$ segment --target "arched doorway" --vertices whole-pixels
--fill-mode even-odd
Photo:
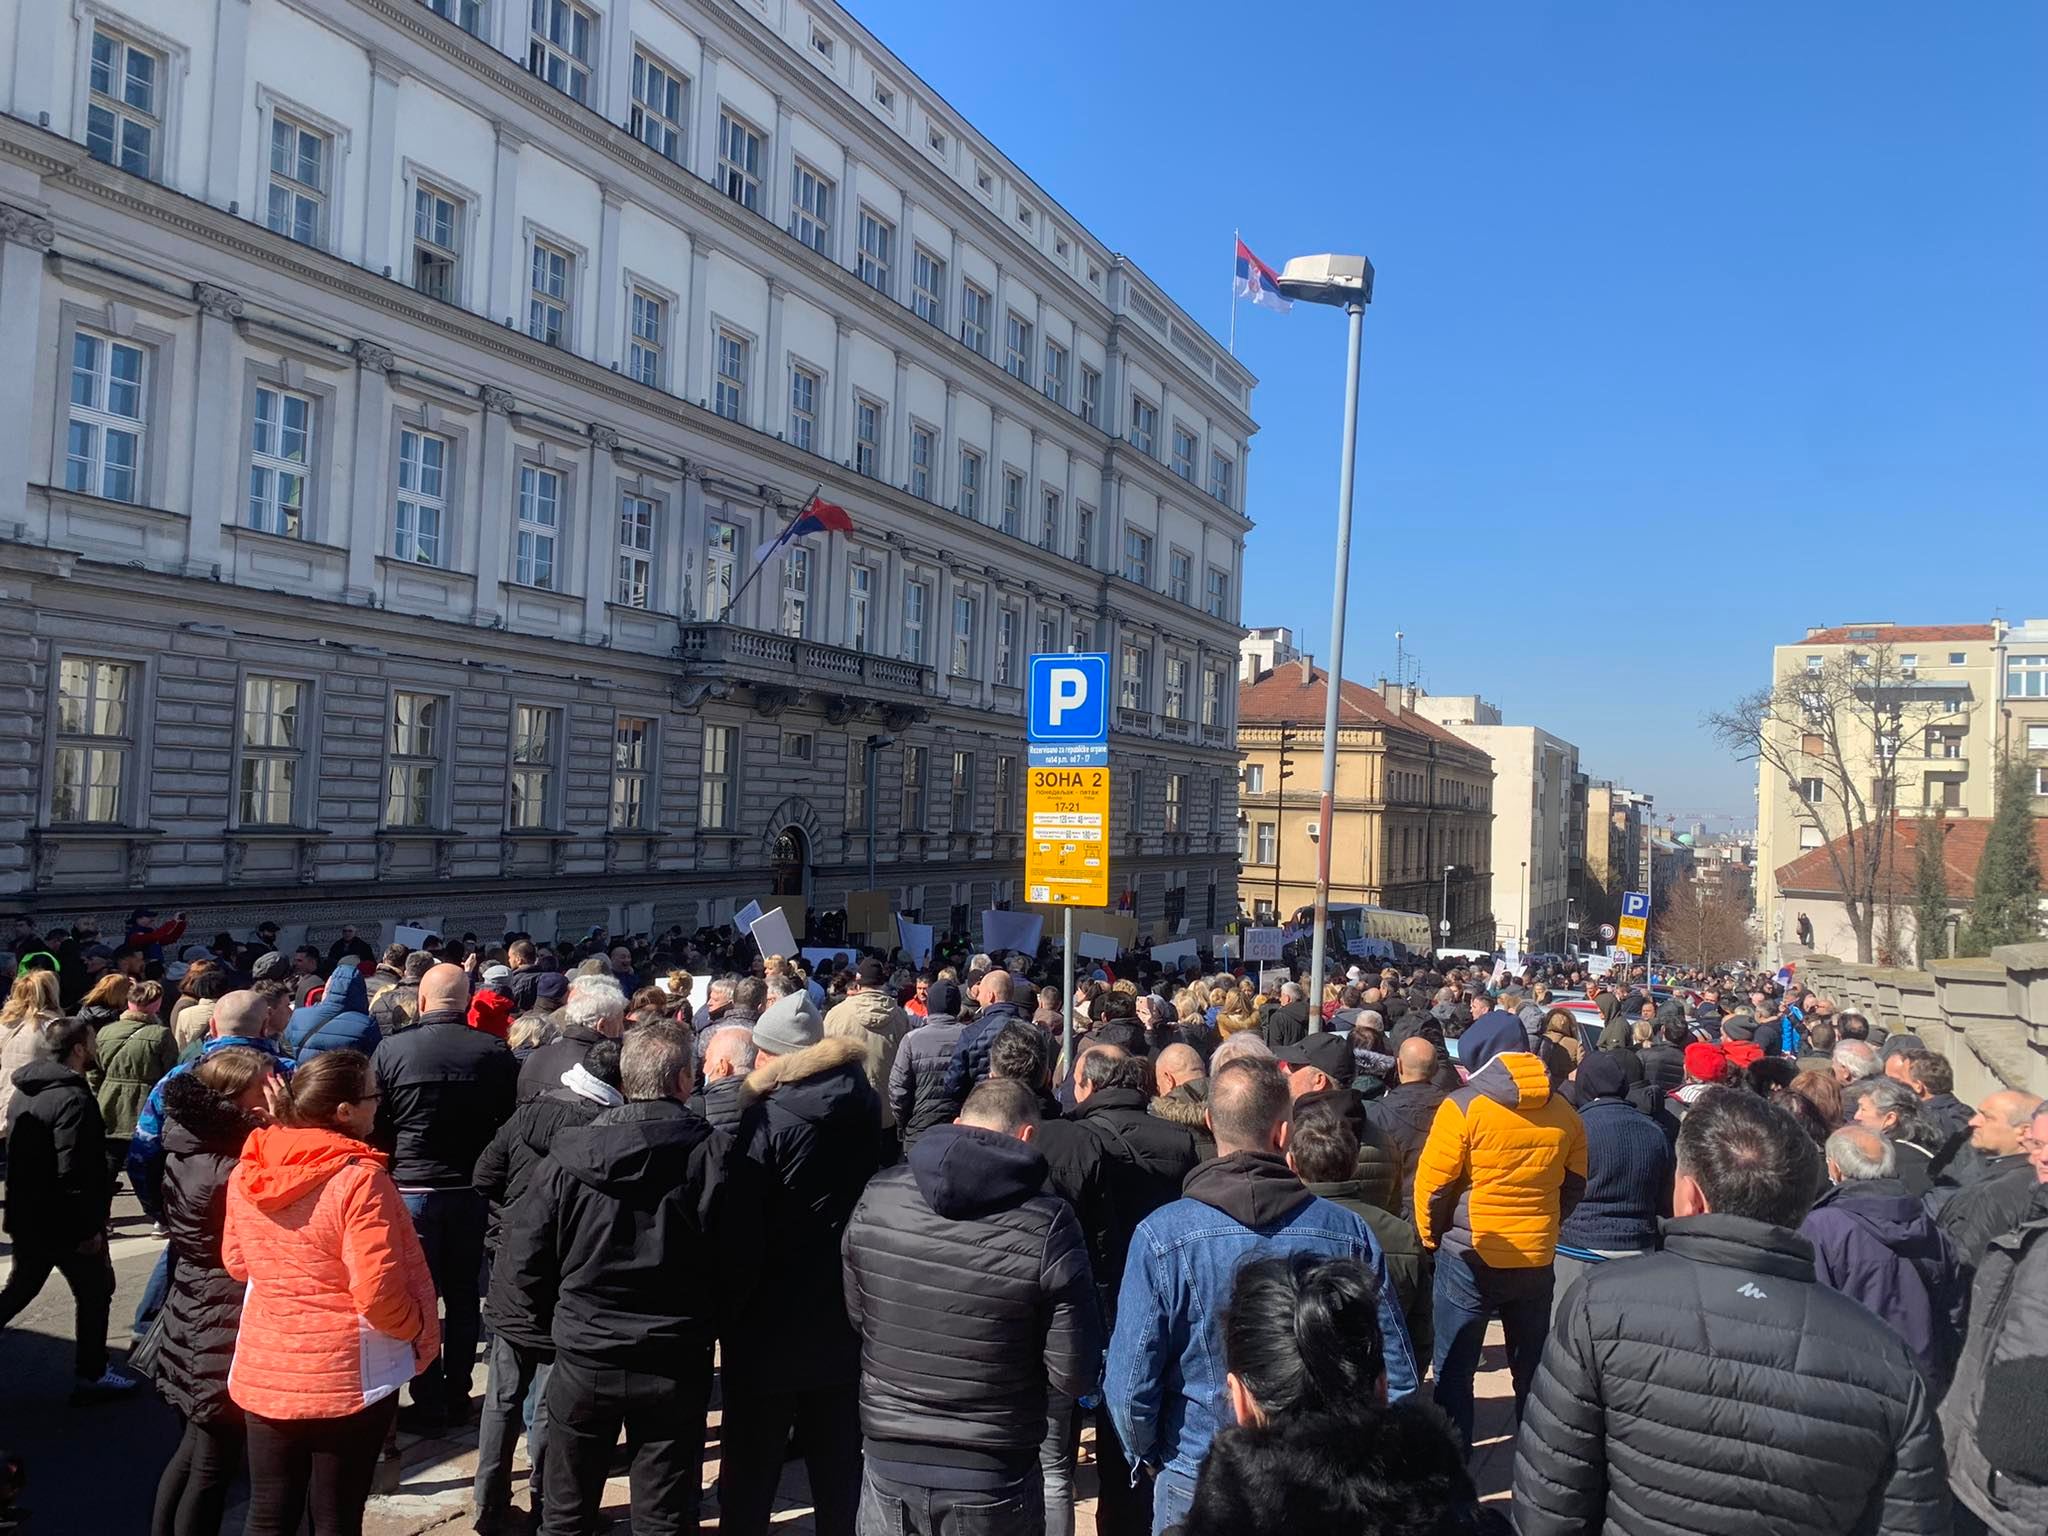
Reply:
[[[810,871],[809,839],[801,828],[791,825],[784,827],[774,840],[771,852],[771,890],[774,895],[808,898]]]

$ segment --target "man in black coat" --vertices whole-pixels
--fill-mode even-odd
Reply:
[[[1390,1212],[1398,1211],[1404,1178],[1404,1156],[1390,1136],[1367,1117],[1366,1102],[1352,1085],[1356,1078],[1356,1059],[1348,1033],[1314,1032],[1280,1054],[1280,1063],[1289,1080],[1290,1093],[1295,1107],[1327,1100],[1337,1105],[1358,1142],[1357,1161],[1349,1179],[1358,1184],[1364,1199]]]
[[[1400,1182],[1398,1214],[1412,1223],[1414,1216],[1414,1181],[1419,1159],[1439,1106],[1448,1095],[1436,1079],[1438,1060],[1437,1048],[1426,1036],[1418,1034],[1402,1040],[1396,1052],[1398,1082],[1381,1097],[1364,1104],[1364,1117],[1378,1135],[1398,1153]]]
[[[76,1400],[135,1387],[137,1382],[108,1368],[106,1336],[115,1278],[109,1256],[107,1230],[113,1187],[106,1154],[104,1121],[86,1075],[97,1063],[95,1032],[90,1023],[68,1018],[44,1026],[42,1056],[15,1071],[9,1117],[5,1228],[13,1244],[11,1273],[0,1295],[0,1328],[31,1304],[54,1269],[74,1291]]]
[[[677,1023],[658,1021],[634,1028],[620,1050],[621,1085],[628,1102],[557,1136],[524,1197],[507,1212],[492,1293],[494,1323],[524,1343],[551,1343],[555,1357],[546,1392],[548,1427],[543,1471],[546,1532],[579,1533],[595,1528],[606,1478],[622,1424],[627,1437],[633,1530],[663,1536],[696,1532],[713,1347],[741,1300],[755,1293],[763,1255],[763,1188],[758,1170],[731,1155],[731,1141],[686,1107],[695,1073],[690,1031]]]
[[[1292,981],[1282,984],[1278,1003],[1260,1023],[1260,1031],[1267,1044],[1277,1053],[1303,1039],[1308,1032],[1310,1003],[1302,987]]]
[[[1011,1000],[1012,978],[1008,970],[992,970],[975,986],[973,995],[980,1008],[960,1037],[943,1082],[943,1094],[960,1103],[971,1088],[989,1075],[989,1054],[995,1038],[1010,1023],[1029,1019]]]
[[[1514,1518],[1522,1536],[1563,1536],[1598,1530],[1627,1536],[1769,1527],[1828,1536],[1936,1536],[1951,1529],[1942,1447],[1926,1384],[1906,1344],[1865,1308],[1816,1280],[1813,1246],[1796,1231],[1816,1189],[1818,1150],[1791,1116],[1741,1089],[1710,1088],[1697,1099],[1681,1125],[1672,1220],[1663,1252],[1597,1266],[1573,1285],[1560,1307],[1522,1420],[1513,1481]]]
[[[618,1041],[623,1031],[627,998],[611,977],[574,977],[568,983],[567,999],[562,1009],[560,1030],[551,1040],[535,1049],[518,1068],[517,1097],[522,1102],[560,1087],[564,1072],[583,1061],[592,1047],[607,1039]]]
[[[823,1036],[821,1019],[806,993],[798,991],[771,1004],[753,1028],[757,1064],[745,1081],[737,1151],[767,1171],[765,1270],[724,1349],[722,1448],[719,1490],[721,1536],[765,1536],[791,1430],[795,1427],[804,1450],[819,1536],[852,1536],[860,1497],[859,1341],[846,1316],[839,1244],[856,1203],[878,1164],[880,1102],[866,1075],[867,1048],[861,1039]]]
[[[1030,1090],[1015,1081],[989,1080],[972,1090],[957,1122],[927,1130],[900,1165],[877,1176],[862,1197],[845,1235],[844,1296],[847,1314],[862,1340],[860,1410],[867,1466],[861,1524],[877,1529],[944,1529],[955,1510],[971,1506],[975,1530],[995,1536],[1037,1536],[1047,1528],[1038,1452],[1049,1392],[1072,1398],[1094,1389],[1104,1336],[1079,1225],[1066,1201],[1046,1193],[1047,1163],[1032,1145],[1039,1106]]]
[[[1992,1239],[2011,1229],[2027,1211],[2033,1197],[2034,1175],[2021,1135],[2044,1101],[2026,1090],[2003,1089],[1986,1096],[1969,1122],[1971,1159],[1966,1182],[1951,1190],[1938,1185],[1936,1193],[1942,1196],[1936,1219],[1955,1247],[1967,1281]]]

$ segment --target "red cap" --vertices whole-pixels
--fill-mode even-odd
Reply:
[[[1765,1054],[1763,1047],[1751,1041],[1729,1041],[1723,1043],[1721,1048],[1731,1066],[1737,1069],[1745,1069],[1752,1063],[1762,1060]]]
[[[1695,1080],[1708,1083],[1718,1083],[1726,1077],[1731,1063],[1722,1048],[1706,1042],[1696,1042],[1685,1047],[1684,1064],[1687,1074]]]

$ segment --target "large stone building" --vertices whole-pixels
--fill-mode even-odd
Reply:
[[[1485,753],[1415,711],[1415,692],[1388,683],[1381,691],[1344,681],[1340,690],[1336,793],[1333,800],[1330,902],[1363,903],[1425,914],[1433,925],[1446,915],[1453,926],[1448,945],[1490,948],[1493,942],[1492,843],[1495,773]],[[1240,684],[1237,695],[1237,739],[1240,761],[1238,835],[1243,861],[1241,900],[1253,916],[1285,922],[1315,899],[1321,763],[1328,675],[1304,655]]]
[[[1582,942],[1590,946],[1599,943],[1598,927],[1617,925],[1623,892],[1643,889],[1649,873],[1645,835],[1652,798],[1604,780],[1590,781],[1587,790],[1584,897],[1586,908],[1580,915]]]
[[[1575,935],[1568,925],[1576,921],[1575,892],[1583,869],[1587,778],[1580,772],[1577,746],[1540,728],[1504,724],[1499,710],[1476,695],[1419,695],[1412,708],[1491,758],[1495,781],[1492,857],[1498,877],[1495,910],[1497,932],[1486,939],[1536,952],[1564,952]]]
[[[1224,922],[1236,911],[1234,698],[1252,376],[830,0],[81,0],[28,0],[0,16],[0,514],[0,904],[50,915],[151,901],[212,926],[267,913],[317,926],[403,914],[476,929],[714,921],[772,886],[831,909],[877,859],[880,882],[929,919],[1018,894],[1023,780],[1020,684],[1027,652],[1080,646],[1115,658],[1116,879],[1145,918]],[[817,485],[856,527],[798,541],[747,574]]]

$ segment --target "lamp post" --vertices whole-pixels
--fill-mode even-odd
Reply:
[[[1452,931],[1448,913],[1448,892],[1449,880],[1455,866],[1447,864],[1442,867],[1442,895],[1439,926],[1439,945],[1449,938]]]
[[[1364,311],[1372,296],[1375,270],[1363,255],[1319,254],[1288,260],[1277,285],[1284,298],[1342,308],[1350,318],[1330,647],[1327,670],[1310,988],[1310,1030],[1320,1031],[1323,1021],[1319,1004],[1324,974],[1331,849],[1331,825],[1337,761],[1337,738],[1347,596]]]
[[[871,892],[876,888],[877,766],[879,752],[895,743],[892,735],[878,733],[866,737],[866,757],[865,768],[867,889]]]

